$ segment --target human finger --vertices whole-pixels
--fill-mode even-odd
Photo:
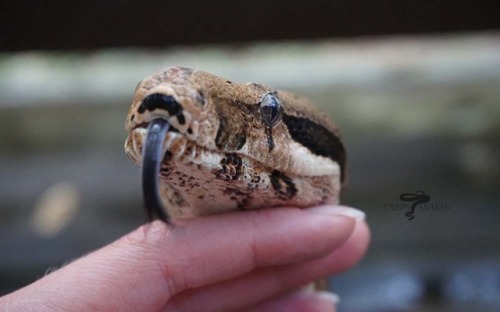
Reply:
[[[307,284],[319,278],[338,273],[356,264],[366,252],[370,238],[368,226],[363,220],[358,220],[354,231],[347,241],[327,255],[319,258],[297,263],[279,266],[274,266],[258,269],[237,278],[180,293],[167,303],[165,311],[194,311],[198,312],[209,311],[233,311],[282,294]]]
[[[44,307],[68,307],[73,310],[154,310],[164,306],[170,297],[181,291],[227,280],[247,273],[259,267],[299,262],[327,254],[347,239],[354,228],[354,221],[332,206],[329,212],[318,213],[292,208],[284,208],[234,213],[182,221],[172,226],[157,222],[144,226],[121,239],[53,273],[8,297],[9,302],[16,304],[34,303],[42,312]]]

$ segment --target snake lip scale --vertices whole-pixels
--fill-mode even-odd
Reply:
[[[137,164],[143,164],[143,189],[146,207],[150,215],[163,220],[193,217],[237,210],[255,209],[277,206],[307,207],[324,203],[338,203],[341,189],[345,178],[346,156],[338,129],[315,105],[305,98],[256,83],[236,83],[205,72],[181,67],[171,67],[156,73],[139,82],[125,122],[128,135],[125,145],[126,154]],[[170,129],[151,130],[164,120]]]

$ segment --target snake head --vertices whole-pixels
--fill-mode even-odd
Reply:
[[[154,158],[155,173],[147,176],[160,177],[160,183],[142,183],[158,189],[158,197],[169,207],[174,207],[173,215],[183,217],[209,214],[231,210],[283,205],[308,206],[324,202],[337,202],[344,173],[345,153],[336,128],[328,119],[307,100],[287,92],[275,90],[267,86],[253,83],[235,83],[202,71],[179,67],[172,67],[149,76],[138,84],[126,121],[128,136],[124,146],[127,154],[136,164],[144,164]],[[169,125],[163,129],[161,140],[150,140],[151,130],[159,119]],[[145,150],[155,150],[150,154],[146,154]],[[198,211],[196,207],[201,207],[204,211]]]
[[[205,97],[201,92],[201,86],[192,85],[189,78],[194,70],[186,68],[171,68],[154,74],[140,82],[136,88],[135,95],[126,118],[126,129],[129,135],[125,144],[125,151],[134,162],[139,163],[141,158],[142,147],[147,128],[151,121],[157,118],[166,119],[171,126],[170,132],[180,134],[189,140],[196,141],[203,146],[210,146],[209,132],[213,132],[210,119],[210,109],[207,105]],[[202,133],[200,134],[200,124]],[[178,137],[180,135],[172,135]]]

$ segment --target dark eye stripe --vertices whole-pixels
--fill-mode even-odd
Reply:
[[[293,116],[284,114],[283,121],[287,127],[292,139],[309,149],[314,154],[330,158],[339,164],[341,171],[341,179],[343,182],[345,175],[345,164],[346,160],[345,149],[338,136],[334,134],[324,127],[306,118]]]

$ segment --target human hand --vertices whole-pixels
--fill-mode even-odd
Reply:
[[[334,311],[335,296],[326,293],[301,290],[300,287],[316,279],[343,271],[357,263],[365,253],[369,242],[369,230],[360,211],[340,206],[319,206],[307,209],[281,208],[231,213],[177,221],[171,226],[158,221],[143,226],[113,243],[79,259],[33,283],[0,299],[0,310],[7,311],[236,311]]]

